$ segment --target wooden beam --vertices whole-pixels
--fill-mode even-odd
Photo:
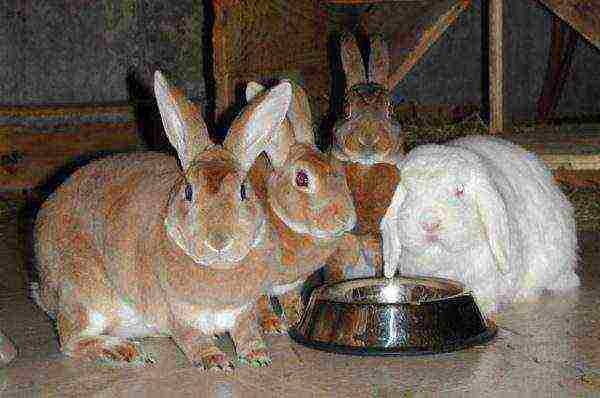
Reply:
[[[469,6],[471,0],[460,0],[455,2],[447,11],[443,13],[430,25],[425,27],[416,45],[391,75],[388,81],[388,88],[393,89],[410,71],[416,64],[426,53],[431,47],[456,20],[461,13]],[[392,54],[392,57],[396,57],[398,54]],[[394,41],[395,37],[390,40]]]
[[[584,1],[574,0],[540,0],[541,3],[548,7],[549,10],[569,24],[591,43],[596,47],[600,49],[600,0],[588,0]]]
[[[403,2],[408,3],[412,3],[419,2],[419,0],[365,0],[327,0],[327,3],[334,4],[344,4],[353,5],[368,4],[388,2],[392,2],[401,3]]]
[[[501,133],[504,128],[503,101],[503,0],[488,0],[489,4],[489,85],[490,117],[489,133],[494,134]]]

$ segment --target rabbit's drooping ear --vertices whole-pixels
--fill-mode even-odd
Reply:
[[[183,169],[186,170],[197,154],[205,150],[207,146],[211,144],[206,125],[203,120],[198,107],[188,100],[182,92],[174,87],[172,87],[160,71],[156,71],[154,78],[154,90],[162,121],[166,132],[170,142],[176,150]]]
[[[346,77],[346,85],[347,89],[359,83],[366,83],[366,74],[362,58],[355,38],[349,34],[345,34],[341,40],[341,58],[343,67]]]
[[[261,152],[265,151],[270,144],[274,135],[279,129],[287,114],[291,101],[292,92],[290,83],[283,81],[249,103],[239,116],[233,122],[224,143],[224,147],[233,153],[239,161],[243,171],[247,172]]]
[[[306,92],[297,84],[290,82],[292,86],[292,100],[288,114],[288,118],[290,121],[293,131],[295,140],[300,143],[312,145],[315,145],[315,141],[312,123],[312,115],[308,98]]]
[[[376,35],[371,38],[370,43],[369,68],[368,72],[369,74],[369,82],[373,82],[387,87],[389,75],[389,64],[390,64],[388,47],[381,35]]]
[[[481,222],[488,240],[489,246],[495,259],[498,270],[501,274],[505,274],[509,271],[508,254],[510,239],[509,223],[507,209],[503,199],[499,195],[496,189],[487,180],[477,179],[475,184],[470,184],[472,188],[467,187],[466,190],[474,192],[474,198],[477,209],[477,214]]]
[[[397,230],[399,224],[398,220],[401,208],[407,193],[404,186],[401,181],[397,186],[389,207],[381,221],[380,228],[382,236],[384,265],[384,276],[391,279],[396,273],[400,260],[401,252],[401,243],[399,237],[400,235]]]

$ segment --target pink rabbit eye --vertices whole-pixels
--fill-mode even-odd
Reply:
[[[189,202],[193,201],[192,200],[193,194],[193,189],[190,183],[186,184],[184,192],[185,200]]]
[[[458,186],[460,187],[457,187],[455,192],[455,196],[460,197],[462,197],[464,194],[464,187],[462,186]]]
[[[298,187],[308,187],[309,182],[309,178],[305,170],[300,170],[296,172],[295,182]]]

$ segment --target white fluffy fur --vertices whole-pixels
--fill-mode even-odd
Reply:
[[[399,267],[401,273],[445,277],[461,281],[471,288],[485,313],[496,311],[499,304],[536,296],[546,291],[564,291],[578,287],[579,280],[574,271],[578,259],[576,229],[572,206],[553,180],[551,172],[535,155],[505,140],[486,136],[470,136],[452,141],[446,145],[424,145],[411,151],[400,166],[401,178],[390,207],[381,223],[383,238],[386,276],[391,277]]]

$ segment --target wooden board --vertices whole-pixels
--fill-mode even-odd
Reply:
[[[370,33],[379,33],[384,34],[390,46],[391,70],[392,72],[388,84],[390,89],[396,86],[410,71],[427,52],[443,35],[446,31],[470,5],[470,0],[422,0],[424,1],[388,2],[377,2],[366,12],[360,18],[365,30]]]
[[[80,125],[76,131],[63,131],[57,130],[42,132],[21,127],[0,126],[0,154],[4,155],[5,162],[0,167],[0,190],[18,191],[31,189],[42,183],[62,166],[74,159],[81,156],[106,151],[114,151],[133,150],[140,147],[141,143],[135,131],[135,123],[131,123]],[[5,161],[12,155],[13,161]]]
[[[600,0],[540,0],[550,11],[554,13],[566,22],[588,40],[595,46],[600,49]]]
[[[253,0],[225,1],[216,0],[213,3],[215,18],[212,32],[213,48],[213,64],[215,83],[215,111],[217,120],[221,119],[230,108],[240,101],[239,96],[247,82],[253,80],[264,82],[285,77],[296,78],[305,88],[311,97],[311,101],[317,113],[325,113],[328,103],[326,95],[329,90],[329,69],[327,49],[327,17],[317,0],[300,0],[296,1],[266,0],[258,2]]]

